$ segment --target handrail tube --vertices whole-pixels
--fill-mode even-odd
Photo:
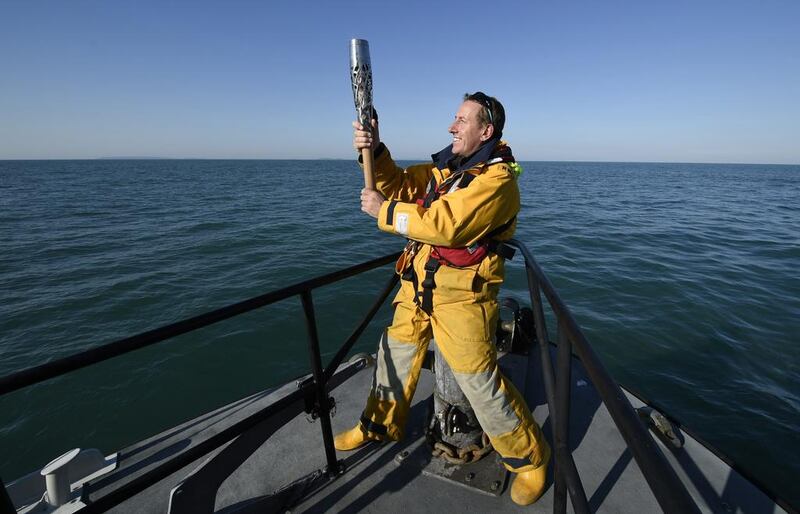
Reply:
[[[326,381],[334,374],[343,360],[347,355],[356,341],[361,335],[371,321],[399,280],[399,275],[392,273],[392,276],[379,297],[375,301],[366,316],[342,346],[325,369],[324,376]]]
[[[304,404],[304,398],[313,392],[314,384],[306,381],[298,389],[248,417],[215,434],[208,439],[166,461],[128,483],[96,500],[90,500],[87,496],[91,494],[91,490],[103,486],[105,479],[101,478],[90,487],[85,486],[82,501],[88,505],[79,512],[88,514],[104,512],[137,494],[225,444],[231,440],[262,422],[299,402]],[[334,376],[330,382],[332,389],[363,369],[364,365],[353,365]]]
[[[557,447],[553,450],[557,462],[562,469],[558,472],[568,477],[576,477],[578,480],[563,480],[569,493],[573,508],[574,514],[590,514],[591,510],[588,504],[582,483],[579,478],[579,473],[571,452],[567,447]],[[556,512],[556,503],[554,497],[554,512]],[[564,504],[566,506],[565,497]]]
[[[61,375],[186,333],[299,294],[306,290],[320,287],[390,263],[396,260],[401,253],[397,252],[305,281],[203,314],[123,339],[73,355],[8,375],[0,379],[0,396]]]
[[[572,362],[571,343],[560,322],[559,324],[558,334],[556,389],[556,395],[555,430],[554,443],[558,452],[564,452],[571,456],[569,444],[570,398],[571,390],[571,366]],[[566,495],[565,486],[569,492],[575,512],[589,512],[588,500],[579,474],[575,471],[575,479],[577,484],[564,481],[560,473],[556,475],[554,503],[554,512],[566,513]],[[574,461],[570,458],[566,465],[574,467]]]
[[[591,347],[566,306],[562,301],[534,258],[522,243],[512,239],[508,243],[518,248],[526,259],[526,267],[535,274],[557,318],[563,321],[567,334],[574,346],[576,352],[617,427],[631,451],[656,498],[661,508],[666,512],[700,512],[698,508],[677,475],[644,427],[617,383],[612,379]]]
[[[563,344],[564,346],[565,333],[561,328],[559,323],[558,336],[558,347],[557,365],[558,371],[556,377],[557,410],[554,417],[555,418],[554,445],[557,453],[561,448],[564,438],[564,428],[567,428],[567,436],[568,434],[568,428],[564,422],[564,412],[569,412],[569,390],[567,393],[567,405],[564,404],[563,387],[566,377],[564,373],[561,355]],[[567,486],[560,459],[556,459],[554,467],[554,477],[553,514],[566,514],[566,505]],[[570,371],[568,367],[567,374]]]
[[[334,446],[330,415],[330,408],[328,395],[321,362],[320,348],[312,296],[310,291],[304,291],[301,295],[301,299],[307,326],[309,357],[314,379],[313,383],[316,400],[317,414],[319,416],[324,448],[328,465],[327,471],[330,476],[338,475],[339,467]]]
[[[535,329],[540,348],[542,372],[546,398],[550,409],[555,409],[555,403],[554,374],[549,352],[548,345],[549,338],[546,325],[540,291],[537,279],[531,270],[527,270],[527,275],[529,290],[534,318]]]
[[[315,394],[324,414],[327,414],[327,378],[338,384],[355,374],[360,366],[354,366],[336,375],[332,375],[347,352],[338,351],[327,371],[322,369],[310,290],[392,262],[400,253],[395,253],[305,281],[203,314],[0,378],[0,396],[11,392],[188,332],[296,295],[301,295],[309,324],[310,344],[314,380],[299,385],[297,390],[251,416],[218,433],[93,502],[88,499],[91,491],[105,482],[102,478],[84,489],[85,512],[101,512],[129,498],[219,447],[266,419],[304,399],[311,394]],[[518,248],[524,257],[539,342],[543,350],[542,361],[544,382],[551,414],[559,415],[555,404],[553,370],[549,352],[546,348],[548,342],[541,297],[543,291],[567,338],[571,341],[589,376],[641,469],[661,508],[668,512],[699,512],[685,488],[639,420],[620,388],[604,368],[572,316],[531,254],[521,242],[512,239],[507,243]],[[568,445],[556,445],[555,452],[560,474],[565,478],[576,512],[583,508],[576,500],[577,487],[582,488]],[[327,431],[323,426],[323,437],[330,465],[329,447],[333,445],[329,416]],[[367,325],[369,319],[360,325],[345,344],[351,346]],[[564,425],[553,418],[554,434]],[[373,310],[377,312],[391,285]],[[338,463],[328,468],[336,470]]]
[[[553,368],[549,350],[548,337],[538,280],[530,268],[526,268],[530,296],[533,309],[535,327],[540,348],[542,376],[545,388],[545,393],[551,417],[551,423],[554,440],[557,428],[557,421],[555,415],[558,411],[555,394],[555,382]],[[576,513],[581,514],[589,512],[588,505],[582,483],[570,452],[562,452],[557,448],[553,453],[556,461],[555,469],[567,484],[567,489],[570,493]]]
[[[558,370],[556,377],[556,399],[557,403],[555,415],[555,428],[553,432],[553,443],[557,454],[562,448],[569,452],[569,445],[564,443],[565,439],[569,443],[569,428],[567,424],[569,420],[569,385],[571,364],[568,360],[566,374],[563,367],[561,355],[565,342],[569,342],[559,324],[558,331],[558,355],[556,359]],[[556,459],[553,481],[553,514],[567,514],[567,484],[561,471],[561,459]],[[567,395],[563,391],[565,381],[567,385]],[[567,414],[565,421],[564,417],[565,411]],[[564,434],[566,428],[566,439]]]

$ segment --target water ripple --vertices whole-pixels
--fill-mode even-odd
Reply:
[[[784,457],[800,453],[800,353],[795,351],[800,322],[800,234],[796,194],[800,187],[800,167],[776,166],[591,163],[525,163],[521,183],[523,203],[516,236],[531,248],[614,376],[650,396],[708,440],[800,505],[791,477],[800,475],[800,464]],[[0,253],[0,373],[8,373],[216,308],[397,249],[403,242],[382,232],[359,209],[360,170],[351,162],[339,161],[0,161],[0,226],[4,251]],[[111,451],[216,406],[305,372],[307,358],[298,300],[293,299],[0,399],[0,436],[19,452],[0,455],[0,476],[16,476],[40,466],[68,445],[95,446]],[[324,353],[329,356],[349,334],[386,275],[379,272],[314,292]],[[509,264],[510,282],[503,293],[527,298],[519,262]],[[372,350],[380,326],[371,328],[360,348]],[[389,309],[380,312],[380,324],[389,322]]]

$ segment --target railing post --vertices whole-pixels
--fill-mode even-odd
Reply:
[[[558,324],[558,345],[556,385],[556,397],[557,407],[555,425],[554,445],[557,451],[564,446],[569,452],[568,438],[569,430],[570,389],[571,371],[569,342],[562,324]],[[561,467],[557,463],[554,475],[554,514],[565,514],[567,489],[566,478]]]
[[[610,376],[591,347],[569,311],[533,257],[524,245],[518,241],[512,239],[507,242],[517,248],[523,253],[528,274],[528,283],[537,285],[536,295],[540,294],[538,286],[541,281],[543,292],[557,316],[566,329],[569,337],[584,368],[636,461],[663,511],[671,513],[675,512],[700,513],[699,509],[674,469],[670,465],[636,414],[619,386]],[[576,498],[572,493],[577,472],[570,454],[563,456],[571,466],[563,471],[568,477],[568,489],[577,513]],[[551,404],[551,416],[554,411]],[[532,302],[534,294],[531,290]]]
[[[533,310],[536,335],[540,346],[542,371],[546,397],[552,415],[555,408],[554,387],[554,381],[552,363],[550,358],[548,341],[549,341],[541,297],[540,289],[537,278],[530,268],[526,266],[527,276],[532,309]]]
[[[556,401],[555,385],[552,362],[549,349],[549,341],[547,333],[539,282],[533,271],[526,263],[526,267],[529,289],[541,354],[542,375],[549,409],[554,443],[553,455],[556,484],[560,489],[564,487],[569,491],[574,511],[578,514],[589,513],[588,504],[583,486],[571,455],[564,445],[558,446],[558,431],[560,417],[569,417],[569,404],[565,407]],[[556,508],[563,508],[557,503],[559,499],[558,495],[560,491],[556,489],[554,500],[554,513]],[[559,336],[563,332],[559,319]],[[562,501],[564,512],[566,508],[565,497]],[[569,377],[567,377],[567,387],[569,387]],[[567,366],[572,365],[567,359]],[[563,426],[569,427],[566,422]]]
[[[301,299],[305,316],[309,338],[309,353],[314,381],[316,400],[319,410],[319,416],[328,467],[328,476],[336,476],[339,472],[339,463],[336,457],[330,418],[330,408],[321,360],[318,335],[314,311],[313,301],[310,290],[302,291]]]
[[[556,400],[557,404],[556,417],[555,445],[558,453],[572,454],[569,444],[569,426],[571,385],[572,345],[563,322],[559,319],[558,334],[557,373],[556,378]],[[577,486],[571,487],[566,478],[566,469],[560,469],[556,475],[554,508],[554,512],[566,513],[566,493],[568,489],[573,503],[573,507],[576,512],[589,512],[588,502],[579,475],[576,471]],[[556,505],[560,510],[556,511]]]

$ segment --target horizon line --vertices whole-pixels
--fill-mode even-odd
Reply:
[[[121,156],[117,157],[81,157],[59,158],[0,158],[0,162],[27,161],[111,161],[118,160],[133,161],[178,160],[187,161],[191,160],[202,161],[351,161],[356,162],[358,158],[344,158],[328,157],[306,158],[243,157],[170,157],[130,156]],[[800,166],[800,162],[796,163],[782,162],[732,162],[710,161],[650,161],[598,160],[559,160],[545,159],[541,160],[521,159],[517,162],[535,162],[544,163],[548,162],[618,164],[715,164],[748,165],[795,166]],[[431,159],[397,158],[396,161],[427,162]]]

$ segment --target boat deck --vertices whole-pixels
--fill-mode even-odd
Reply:
[[[292,483],[306,483],[306,488],[294,488],[274,497],[278,512],[375,512],[380,514],[399,512],[553,512],[552,464],[548,489],[536,504],[522,508],[513,503],[508,494],[511,476],[505,474],[496,496],[422,472],[432,458],[424,439],[425,404],[433,389],[433,375],[424,369],[414,402],[405,441],[384,444],[372,443],[356,451],[338,454],[347,468],[336,480],[317,479],[325,463],[320,424],[298,416],[278,431],[223,483],[215,499],[215,512],[271,512],[262,499]],[[642,513],[661,512],[640,471],[577,359],[573,359],[570,444],[593,513]],[[684,433],[685,445],[673,452],[658,442],[703,512],[755,514],[785,512],[776,503],[690,436]],[[118,470],[93,482],[92,499],[119,487],[170,456],[193,445],[296,389],[293,383],[269,392],[259,393],[165,432],[120,452]],[[332,392],[338,409],[332,421],[334,433],[352,427],[361,413],[371,379],[372,367],[360,371]],[[202,460],[115,507],[111,513],[166,513],[171,489],[199,464]],[[525,395],[548,439],[551,433],[538,359],[508,355],[512,366],[528,366]],[[635,408],[643,405],[637,398],[629,396]],[[485,459],[496,459],[495,453]]]

